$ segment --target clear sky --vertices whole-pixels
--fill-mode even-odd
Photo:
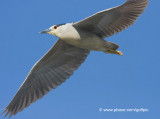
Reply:
[[[120,46],[119,50],[124,52],[124,56],[121,56],[109,54],[105,54],[101,52],[91,52],[91,53],[81,67],[64,83],[55,90],[53,90],[45,96],[16,115],[11,118],[14,119],[159,119],[160,117],[160,92],[160,52],[159,48],[160,42],[159,33],[160,22],[159,7],[160,1],[156,0],[150,0],[149,5],[144,13],[133,26],[132,26],[118,34],[106,39],[112,42],[118,43]],[[119,5],[126,0],[0,0],[0,79],[0,109],[1,109],[8,105],[30,70],[36,61],[40,59],[56,41],[57,37],[46,34],[38,34],[38,32],[47,28],[55,24],[71,22],[75,22],[95,13],[99,11]],[[150,110],[145,112],[122,112],[104,111],[104,109],[117,109],[138,109],[142,108]],[[0,118],[4,118],[1,115]]]

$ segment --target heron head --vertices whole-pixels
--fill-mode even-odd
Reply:
[[[39,33],[45,33],[57,36],[58,32],[60,32],[60,28],[62,25],[66,25],[64,24],[57,24],[59,25],[54,25],[52,26],[48,29],[42,31]]]

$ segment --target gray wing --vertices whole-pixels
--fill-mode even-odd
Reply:
[[[107,37],[112,36],[112,35],[121,31],[127,28],[134,23],[137,19],[144,11],[148,3],[148,0],[127,0],[125,3],[119,6],[109,9],[99,12],[81,21],[74,23],[74,26],[84,30],[87,30],[92,32],[102,37]]]
[[[4,113],[6,113],[5,117],[6,116],[10,113],[10,117],[21,111],[32,103],[41,98],[46,94],[52,89],[54,89],[61,84],[68,78],[72,75],[74,70],[75,70],[82,64],[89,53],[89,51],[84,49],[83,49],[72,46],[60,40],[58,40],[56,44],[49,50],[47,54],[38,61],[34,66],[21,86],[15,96],[7,107]]]

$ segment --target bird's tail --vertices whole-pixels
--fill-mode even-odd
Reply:
[[[111,54],[123,55],[124,54],[120,51],[116,51],[119,47],[120,46],[116,44],[108,41],[106,41],[105,46],[106,50],[104,52],[108,54],[112,53]]]
[[[119,44],[118,46],[117,44],[107,41],[106,40],[105,47],[109,49],[116,50],[119,48]]]

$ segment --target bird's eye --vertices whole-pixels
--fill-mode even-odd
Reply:
[[[54,26],[54,29],[57,29],[57,26]]]

